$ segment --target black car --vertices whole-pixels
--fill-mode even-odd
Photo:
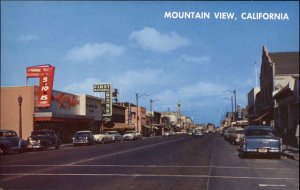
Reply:
[[[26,141],[20,138],[15,131],[11,130],[0,130],[0,154],[7,154],[11,151],[16,151],[20,152],[20,153],[25,151],[26,147]]]
[[[95,143],[94,136],[93,138],[93,133],[90,131],[79,131],[77,132],[76,132],[73,138],[73,146],[82,145],[90,145]]]
[[[27,148],[30,149],[36,150],[37,149],[41,149],[46,150],[51,147],[54,147],[55,149],[59,149],[61,144],[61,140],[60,139],[55,132],[56,131],[46,129],[44,130],[37,130],[33,131],[27,141]]]

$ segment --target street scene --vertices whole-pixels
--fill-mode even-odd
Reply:
[[[1,87],[0,100],[1,106],[0,129],[0,190],[15,189],[29,190],[44,189],[125,189],[155,189],[254,190],[274,189],[299,190],[299,2],[293,1],[248,2],[168,1],[126,1],[122,2],[106,1],[1,1]]]
[[[146,138],[141,141],[130,141],[101,145],[74,147],[70,145],[63,146],[58,150],[52,149],[5,156],[1,158],[1,184],[4,189],[116,189],[207,189],[211,190],[226,189],[238,190],[243,189],[299,189],[299,162],[285,158],[280,159],[252,157],[241,160],[238,156],[237,146],[224,143],[223,137],[216,133],[209,133],[202,136],[175,135],[168,137],[160,137]]]

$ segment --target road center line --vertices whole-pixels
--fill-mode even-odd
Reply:
[[[279,171],[277,170],[284,171],[293,171],[293,170],[297,171],[299,169],[291,168],[261,168],[241,167],[221,166],[204,166],[192,165],[188,166],[180,165],[109,165],[85,164],[79,164],[75,165],[71,164],[56,164],[52,165],[48,164],[34,165],[29,165],[25,164],[27,165],[6,165],[0,166],[0,168],[19,167],[111,167],[133,168],[205,168],[224,169],[236,169],[255,170],[274,170]]]
[[[75,173],[67,173],[65,174],[53,173],[7,173],[2,173],[0,176],[23,176],[21,177],[30,176],[105,176],[124,177],[166,177],[195,178],[213,178],[232,179],[251,179],[258,180],[256,179],[265,180],[298,180],[298,178],[275,178],[257,177],[253,177],[227,176],[219,176],[199,175],[186,175],[160,174],[108,174],[110,173],[103,174],[99,173],[95,174],[85,173],[81,174]],[[262,185],[269,185],[267,184],[259,184]],[[273,184],[268,184],[271,185]]]
[[[259,184],[260,187],[284,187],[287,185],[279,184]]]

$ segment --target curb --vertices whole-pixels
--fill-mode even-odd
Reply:
[[[282,156],[283,156],[290,159],[299,161],[299,154],[296,156],[294,156],[294,155],[282,152]]]

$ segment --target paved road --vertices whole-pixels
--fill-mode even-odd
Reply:
[[[115,143],[109,144],[78,147],[67,146],[57,150],[39,151],[20,154],[5,155],[1,157],[1,189],[85,189],[118,190],[124,189],[149,190],[217,190],[225,189],[236,190],[267,190],[271,189],[280,190],[299,190],[299,161],[283,158],[279,159],[260,158],[256,157],[244,159],[238,158],[237,146],[231,145],[226,142],[218,134],[208,134],[203,137],[182,136],[162,137],[149,138],[142,141]]]

